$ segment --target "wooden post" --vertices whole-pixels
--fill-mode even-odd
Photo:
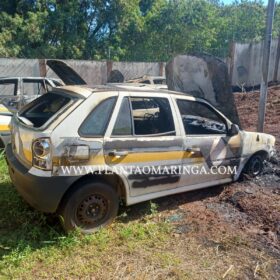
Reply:
[[[164,63],[163,62],[159,62],[159,76],[163,76],[164,70]]]
[[[109,60],[106,61],[107,69],[107,77],[106,82],[107,82],[111,72],[113,68],[113,61]]]
[[[40,77],[46,77],[47,74],[46,61],[45,59],[40,59],[38,60],[39,64],[39,71]]]

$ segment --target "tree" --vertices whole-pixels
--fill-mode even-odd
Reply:
[[[2,0],[0,6],[0,56],[9,57],[46,58],[83,59],[109,59],[117,60],[152,61],[165,61],[175,54],[180,53],[207,52],[222,57],[227,56],[230,42],[235,41],[244,43],[249,42],[257,42],[263,39],[265,20],[265,13],[266,9],[261,0],[250,1],[246,0],[237,1],[229,5],[225,5],[218,0],[77,0]],[[273,33],[274,36],[279,36],[280,22],[280,5],[277,3]]]

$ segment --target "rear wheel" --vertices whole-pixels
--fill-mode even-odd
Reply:
[[[118,196],[115,190],[108,184],[101,182],[85,182],[76,186],[78,188],[68,196],[64,202],[61,209],[60,214],[61,215],[63,228],[68,232],[78,228],[84,233],[90,233],[94,232],[100,228],[111,223],[117,215],[119,204]]]
[[[258,155],[253,155],[247,164],[245,169],[245,173],[252,177],[255,177],[261,174],[263,170],[264,166],[264,162],[263,164],[264,158],[262,156]]]

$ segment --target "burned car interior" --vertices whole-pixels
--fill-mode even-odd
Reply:
[[[35,100],[26,108],[21,112],[19,112],[19,116],[26,119],[33,124],[33,127],[38,128],[42,126],[55,114],[66,105],[70,102],[70,98],[59,94],[53,93],[49,93],[48,95],[44,95],[39,98]]]
[[[211,134],[227,134],[227,126],[225,121],[216,112],[206,105],[200,102],[196,102],[184,100],[177,100],[178,107],[181,114],[186,134],[190,135]]]
[[[156,135],[160,134],[171,135],[175,135],[174,123],[170,106],[168,100],[164,98],[142,98],[132,97],[131,101],[133,120],[135,132],[136,135],[151,135],[155,134]]]

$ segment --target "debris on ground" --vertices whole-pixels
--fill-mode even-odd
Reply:
[[[279,277],[280,267],[279,262],[280,256],[280,140],[280,86],[270,88],[268,96],[265,128],[265,132],[276,136],[276,147],[277,151],[270,161],[265,163],[264,171],[262,175],[255,178],[251,178],[244,176],[238,182],[231,184],[177,195],[170,198],[167,206],[165,198],[158,200],[160,208],[167,216],[167,220],[174,224],[176,237],[180,239],[194,238],[201,241],[202,246],[216,247],[220,250],[228,250],[228,246],[232,246],[232,241],[229,243],[218,240],[225,236],[239,236],[246,246],[264,253],[272,258],[272,264],[269,271],[270,279],[277,279],[277,274]],[[259,92],[251,93],[235,93],[235,100],[239,114],[242,128],[251,131],[256,131],[257,117],[259,96]],[[248,279],[256,277],[259,268],[257,266],[248,275]],[[249,258],[253,256],[246,256]]]

